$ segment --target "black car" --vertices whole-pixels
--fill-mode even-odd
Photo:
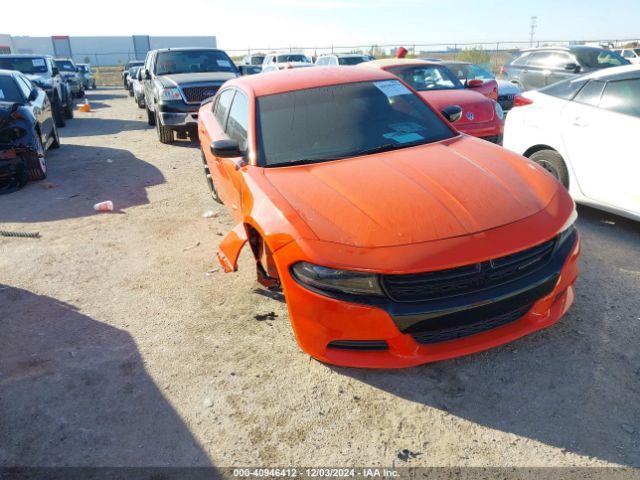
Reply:
[[[193,139],[197,138],[197,118],[199,107],[203,101],[215,95],[224,82],[241,74],[231,59],[224,51],[208,48],[179,48],[153,50],[148,53],[143,69],[143,77],[144,100],[149,125],[155,125],[161,143],[173,143],[175,131],[180,139],[186,139],[188,135]]]
[[[0,69],[19,71],[25,75],[28,79],[47,93],[53,109],[55,122],[57,127],[64,127],[67,119],[73,118],[74,109],[73,96],[68,83],[64,81],[57,66],[51,56],[43,55],[19,54],[6,54],[0,56]]]
[[[25,76],[17,71],[0,70],[0,186],[22,186],[29,180],[43,180],[47,173],[45,157],[47,148],[58,148],[60,144],[58,133],[52,114],[51,104],[46,93],[35,85]]]
[[[572,77],[581,74],[604,68],[612,67],[629,64],[629,62],[616,53],[603,48],[586,46],[575,46],[561,47],[546,47],[524,50],[517,53],[511,59],[501,70],[502,75],[508,80],[526,90],[538,89]]]

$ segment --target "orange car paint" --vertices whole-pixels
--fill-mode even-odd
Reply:
[[[237,225],[220,246],[219,258],[225,271],[236,271],[239,253],[251,235],[259,235],[271,253],[284,292],[296,341],[305,352],[320,360],[338,365],[377,368],[399,368],[468,354],[502,344],[556,323],[574,301],[573,285],[578,275],[579,239],[574,244],[552,292],[537,301],[525,316],[504,326],[456,340],[427,345],[418,344],[410,335],[402,333],[387,312],[381,308],[345,301],[318,294],[300,285],[288,271],[294,263],[304,261],[332,268],[389,274],[403,274],[448,269],[501,257],[535,246],[554,237],[570,216],[575,206],[565,189],[536,164],[492,144],[462,134],[448,140],[390,152],[311,165],[266,168],[256,165],[255,98],[262,95],[343,83],[395,79],[391,74],[376,69],[315,67],[239,78],[226,83],[220,92],[232,87],[243,92],[250,100],[247,165],[236,159],[214,158],[209,147],[212,141],[227,138],[212,114],[212,103],[203,104],[198,115],[201,147],[219,193]],[[329,341],[340,340],[387,340],[388,351],[346,351],[327,348]]]

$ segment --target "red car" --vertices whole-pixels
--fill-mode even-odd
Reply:
[[[498,101],[499,91],[499,85],[493,74],[480,66],[466,62],[452,61],[446,61],[442,63],[449,68],[466,87],[478,92],[493,100]]]
[[[495,101],[472,89],[466,88],[454,74],[444,64],[414,59],[384,59],[362,63],[357,67],[366,68],[376,68],[387,71],[393,74],[415,90],[437,110],[441,112],[446,106],[457,105],[463,109],[462,117],[455,124],[456,128],[462,132],[497,144],[501,144],[504,125],[504,114],[500,105]]]
[[[258,282],[267,287],[282,287],[295,337],[302,350],[324,362],[353,367],[404,367],[464,355],[500,345],[558,322],[573,302],[580,242],[574,225],[576,207],[565,188],[540,166],[499,146],[459,133],[446,119],[460,114],[460,107],[444,108],[444,116],[393,75],[377,69],[313,67],[246,76],[227,81],[213,99],[202,104],[198,115],[199,135],[207,180],[214,199],[226,205],[236,224],[219,245],[218,259],[226,272],[236,271],[241,248],[249,246],[254,258]]]

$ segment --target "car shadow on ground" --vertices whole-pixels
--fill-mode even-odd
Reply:
[[[189,466],[212,467],[209,458],[147,371],[133,338],[125,331],[95,320],[83,314],[74,306],[47,296],[0,284],[0,360],[1,410],[3,419],[0,423],[0,466]]]
[[[60,132],[62,137],[63,145],[67,138],[107,135],[112,135],[128,131],[145,130],[149,127],[146,121],[132,120],[107,119],[91,117],[84,113],[77,113],[75,119],[68,121],[67,126]]]
[[[337,372],[398,396],[440,410],[485,427],[515,434],[578,454],[630,466],[640,466],[640,401],[640,293],[640,224],[588,208],[580,208],[578,225],[581,232],[583,253],[575,303],[567,315],[555,326],[500,348],[463,358],[426,365],[401,371],[367,370],[335,368]],[[580,292],[583,285],[584,291],[599,292],[599,298],[590,298]],[[629,258],[637,259],[630,265]]]
[[[59,150],[52,150],[47,153],[48,178],[44,181],[30,182],[21,190],[0,196],[0,222],[11,222],[22,223],[52,221],[68,218],[76,218],[96,214],[93,209],[94,204],[101,201],[111,200],[116,210],[120,211],[130,207],[149,203],[146,188],[165,183],[165,178],[158,168],[134,156],[130,151],[114,148],[63,144]],[[24,208],[26,204],[37,206],[37,208]]]

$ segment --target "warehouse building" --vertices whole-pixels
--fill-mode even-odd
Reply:
[[[130,60],[143,60],[149,50],[158,48],[185,47],[197,46],[202,47],[217,47],[217,41],[215,36],[153,36],[143,35],[121,36],[92,36],[88,37],[66,36],[37,37],[25,36],[12,36],[8,34],[0,34],[0,53],[47,54],[60,57],[71,57],[77,62],[87,62],[97,66],[113,66],[125,63]]]

